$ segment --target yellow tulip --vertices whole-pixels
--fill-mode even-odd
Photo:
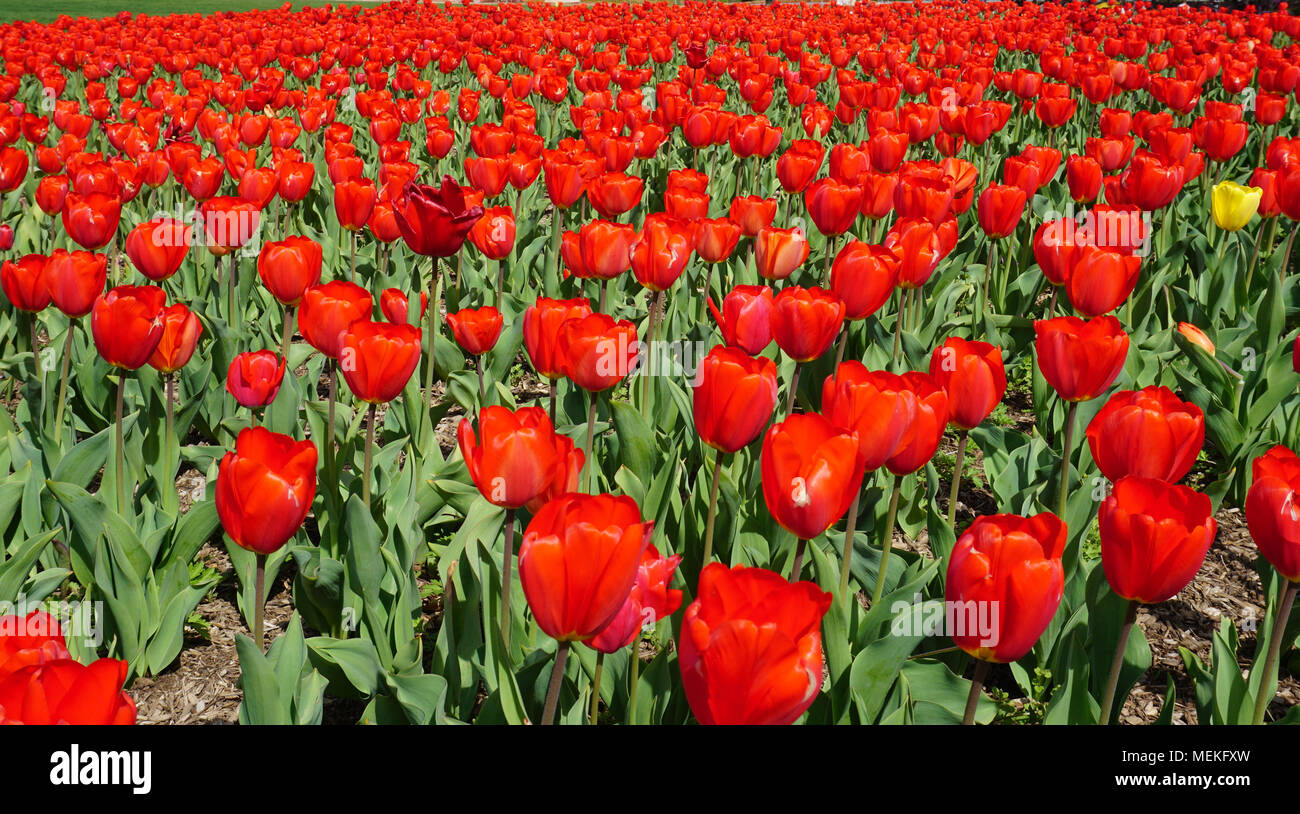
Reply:
[[[1238,184],[1233,182],[1222,182],[1212,187],[1212,214],[1215,224],[1220,228],[1227,231],[1237,231],[1243,228],[1257,213],[1262,197],[1262,189]]]

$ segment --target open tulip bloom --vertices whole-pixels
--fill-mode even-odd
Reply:
[[[312,3],[216,14],[117,14],[0,26],[0,654],[0,723],[128,723],[191,716],[253,724],[331,720],[354,710],[364,722],[751,724],[1128,722],[1273,723],[1296,720],[1295,604],[1300,578],[1300,339],[1295,244],[1300,214],[1300,19],[1293,8],[1163,3],[646,3]],[[3,607],[36,594],[92,604],[107,635],[79,643],[68,620]],[[1213,596],[1240,599],[1244,612],[1146,641],[1151,617],[1204,615]],[[942,607],[943,630],[902,628]],[[194,654],[203,616],[219,646]],[[1181,692],[1158,710],[1164,678],[1165,667]]]

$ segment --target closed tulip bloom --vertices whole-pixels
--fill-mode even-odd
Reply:
[[[1263,192],[1261,188],[1241,185],[1228,181],[1213,185],[1211,202],[1212,214],[1215,224],[1221,229],[1228,231],[1237,231],[1246,226],[1259,210]]]
[[[218,516],[227,535],[239,546],[259,554],[268,555],[280,549],[301,527],[312,504],[316,490],[317,449],[310,440],[296,441],[290,436],[273,432],[262,427],[251,427],[239,432],[234,452],[227,452],[219,464],[215,501]]]
[[[933,352],[929,368],[930,377],[948,393],[949,424],[962,430],[974,429],[993,411],[1004,395],[1007,385],[1001,349],[986,342],[965,340],[959,337],[950,337]]]
[[[280,197],[286,202],[295,203],[304,199],[312,187],[315,175],[315,165],[309,162],[295,161],[283,161],[278,168],[278,183],[277,190]]]
[[[334,210],[340,226],[346,230],[355,231],[365,228],[378,195],[374,182],[367,178],[343,180],[334,185]]]
[[[719,263],[729,258],[734,250],[742,234],[740,227],[728,218],[719,218],[713,219],[701,218],[696,225],[695,251],[706,263]]]
[[[1077,222],[1069,217],[1044,222],[1035,232],[1032,244],[1035,259],[1044,275],[1052,285],[1061,286],[1066,284],[1079,258],[1088,245],[1088,238],[1078,227]]]
[[[163,328],[161,339],[147,362],[150,366],[164,374],[170,374],[184,367],[192,357],[203,328],[198,316],[183,304],[178,303],[165,307],[162,314]]]
[[[898,182],[897,174],[885,174],[869,170],[861,175],[859,181],[864,190],[861,213],[872,220],[881,220],[893,212],[895,193]]]
[[[83,196],[72,191],[66,198],[62,212],[62,222],[69,237],[84,249],[92,251],[103,247],[113,240],[121,215],[121,200],[115,195],[93,192]]]
[[[823,178],[813,183],[804,194],[805,206],[819,232],[825,236],[837,236],[849,230],[860,213],[863,192],[861,186],[843,184],[832,178]]]
[[[1027,197],[1024,189],[1016,186],[994,184],[985,189],[979,196],[977,208],[979,223],[985,234],[994,239],[1003,238],[1013,234],[1023,215]]]
[[[239,353],[232,361],[227,374],[226,389],[241,406],[252,409],[268,406],[274,401],[281,386],[287,365],[285,360],[269,350]]]
[[[163,328],[162,314],[166,301],[165,291],[155,286],[125,286],[117,286],[95,300],[92,313],[92,335],[100,356],[112,366],[134,370],[146,364],[162,338]]]
[[[592,637],[613,621],[625,604],[638,577],[640,565],[653,533],[653,521],[643,521],[636,503],[629,497],[604,494],[590,495],[571,493],[550,501],[532,518],[525,530],[519,552],[519,573],[525,596],[540,629],[560,642],[581,641]]]
[[[1195,577],[1218,530],[1209,497],[1184,486],[1174,485],[1161,480],[1131,475],[1119,480],[1101,506],[1098,514],[1103,568],[1112,590],[1122,598],[1149,604],[1164,602],[1178,593]]]
[[[473,226],[468,234],[468,238],[478,251],[490,260],[501,260],[509,256],[514,246],[516,235],[516,223],[512,209],[508,206],[487,208],[483,215]]]
[[[521,508],[545,492],[558,480],[566,486],[570,460],[574,453],[572,441],[556,434],[549,418],[541,407],[525,407],[512,411],[502,406],[486,406],[479,414],[477,436],[470,419],[461,419],[457,433],[459,446],[472,481],[486,500],[504,508]],[[577,467],[581,469],[581,453],[579,449]]]
[[[446,315],[447,322],[458,345],[471,355],[478,356],[491,351],[500,336],[503,326],[503,315],[494,307],[487,306],[476,309],[468,308]]]
[[[37,186],[34,197],[36,202],[43,212],[49,215],[61,213],[71,183],[66,175],[50,175],[41,179]]]
[[[700,572],[698,598],[687,607],[683,619],[678,659],[687,700],[697,720],[706,725],[786,725],[794,723],[815,701],[823,680],[823,656],[820,633],[821,623],[834,597],[810,582],[791,582],[768,570],[711,563]]]
[[[258,256],[257,265],[259,276],[270,293],[284,306],[297,306],[307,289],[320,283],[323,252],[322,247],[315,240],[302,236],[291,236],[279,241],[265,243]]]
[[[774,298],[772,313],[772,332],[778,346],[789,356],[799,362],[811,361],[824,354],[839,333],[845,318],[845,303],[832,292],[816,287],[808,289],[797,286],[787,286]]]
[[[663,558],[654,545],[648,545],[643,553],[636,577],[628,597],[617,615],[597,634],[584,642],[589,647],[602,653],[611,654],[632,644],[638,639],[643,625],[667,618],[677,611],[682,601],[682,590],[667,588],[681,559],[681,554]]]
[[[957,540],[949,557],[945,595],[946,602],[967,603],[982,618],[995,622],[995,628],[985,636],[968,624],[967,631],[953,637],[954,644],[973,657],[998,664],[1018,661],[1032,648],[1054,616],[1062,598],[1064,579],[1061,560],[1066,538],[1066,526],[1052,513],[1043,513],[1030,518],[1007,514],[978,517]]]
[[[49,259],[43,254],[28,254],[15,261],[6,260],[0,267],[0,287],[11,304],[17,309],[34,313],[44,310],[52,301],[45,277],[45,269]]]
[[[308,288],[303,295],[298,313],[298,328],[304,339],[314,348],[329,358],[337,359],[341,352],[344,333],[357,321],[369,319],[372,312],[372,300],[368,291],[353,283],[337,280]]]
[[[764,198],[760,196],[735,197],[730,207],[728,218],[741,227],[743,235],[749,237],[758,236],[761,231],[770,227],[775,217],[777,209],[777,202],[775,198]]]
[[[1170,164],[1156,155],[1139,150],[1122,176],[1121,187],[1127,199],[1144,211],[1154,211],[1168,205],[1181,189],[1185,179],[1184,169],[1178,164]]]
[[[886,303],[896,287],[900,263],[893,249],[852,240],[841,248],[832,265],[830,278],[831,290],[844,301],[846,307],[845,320],[863,319],[873,314]]]
[[[918,372],[909,372],[902,375],[903,382],[912,390],[916,397],[916,410],[907,435],[897,451],[886,461],[885,467],[896,476],[907,475],[924,467],[933,457],[938,448],[949,420],[949,400],[947,392],[928,375]]]
[[[126,253],[136,268],[146,277],[153,281],[158,282],[169,278],[177,271],[188,253],[192,240],[192,227],[184,222],[168,218],[159,218],[141,223],[128,233],[124,243]]]
[[[921,288],[926,283],[945,254],[939,230],[930,222],[922,218],[902,218],[891,227],[885,241],[885,247],[891,249],[899,259],[898,286],[905,289]]]
[[[75,318],[89,314],[97,298],[104,290],[107,277],[107,256],[83,251],[69,252],[59,248],[51,254],[45,268],[45,281],[53,304],[67,316]]]
[[[1182,401],[1166,387],[1151,386],[1135,391],[1117,391],[1087,426],[1086,433],[1092,456],[1104,476],[1113,482],[1131,474],[1175,483],[1189,472],[1204,444],[1205,432],[1204,413],[1194,404]]]
[[[380,293],[380,310],[388,321],[397,324],[410,324],[412,320],[408,319],[409,307],[409,299],[404,292],[396,288],[389,288]],[[416,323],[422,321],[427,311],[428,303],[427,293],[421,292],[420,297],[420,311]]]
[[[593,208],[605,218],[611,218],[629,211],[640,202],[644,188],[644,179],[622,173],[604,173],[587,184],[586,192]]]
[[[414,325],[375,322],[365,319],[353,323],[344,335],[339,360],[343,377],[357,398],[370,404],[389,403],[402,392],[420,361],[422,330]]]
[[[695,231],[692,225],[686,221],[665,214],[657,213],[646,217],[642,230],[631,250],[630,260],[633,274],[641,285],[650,290],[657,292],[669,289],[683,273],[694,249]]]
[[[596,313],[584,317],[567,320],[559,327],[556,342],[563,375],[588,392],[596,393],[613,387],[636,368],[639,349],[636,326],[627,320],[616,321],[606,314]]]
[[[629,269],[632,264],[632,248],[639,237],[631,224],[619,224],[601,220],[595,220],[584,225],[577,233],[577,249],[583,272],[582,276],[605,280],[613,279]]]
[[[1296,508],[1300,501],[1300,459],[1291,450],[1278,444],[1252,463],[1252,483],[1246,498],[1245,511],[1248,528],[1261,554],[1283,577],[1292,582],[1300,582],[1300,513]]]
[[[553,381],[563,377],[563,358],[559,349],[559,331],[562,325],[570,319],[586,317],[592,313],[589,301],[585,299],[557,300],[539,296],[536,303],[525,310],[522,330],[524,345],[531,363],[538,374]]]
[[[1192,133],[1195,144],[1204,150],[1210,160],[1224,162],[1231,160],[1244,146],[1249,135],[1249,129],[1245,122],[1217,118],[1199,117],[1193,122]]]
[[[1113,316],[1100,316],[1086,322],[1076,317],[1064,317],[1035,321],[1035,351],[1044,377],[1062,399],[1072,402],[1088,401],[1102,394],[1115,380],[1123,368],[1129,348],[1129,338]]]
[[[776,366],[772,360],[764,357],[754,358],[736,348],[715,346],[700,363],[693,398],[695,427],[702,441],[720,452],[734,453],[751,443],[763,431],[774,412],[778,390]]]
[[[459,251],[472,227],[484,214],[483,206],[476,204],[470,205],[465,196],[464,191],[450,176],[444,176],[441,187],[409,183],[395,209],[395,216],[403,238],[413,252],[424,256],[449,257]]]
[[[1088,156],[1072,155],[1066,159],[1066,178],[1071,198],[1078,203],[1095,201],[1101,191],[1103,175],[1102,168],[1097,160]]]
[[[886,371],[870,371],[860,362],[852,360],[840,365],[833,375],[826,378],[822,393],[822,414],[836,427],[856,433],[865,471],[877,470],[897,453],[908,439],[918,408],[917,392],[900,376]]]
[[[783,229],[774,227],[766,227],[758,232],[754,243],[756,268],[760,276],[772,280],[785,280],[808,259],[810,249],[807,239],[802,230],[798,228]]]
[[[853,497],[861,486],[865,463],[858,450],[859,440],[856,432],[840,430],[824,417],[815,413],[795,414],[770,428],[764,438],[761,455],[761,472],[764,501],[775,520],[784,528],[804,540],[815,538],[836,523],[847,511]]]
[[[772,342],[771,313],[774,295],[768,286],[741,285],[736,287],[724,297],[721,312],[710,298],[708,306],[722,334],[725,343],[730,347],[737,347],[753,357],[759,354]]]
[[[1092,246],[1085,248],[1079,252],[1066,284],[1066,292],[1072,306],[1081,314],[1087,317],[1095,317],[1115,310],[1126,300],[1136,286],[1140,274],[1142,257]]]
[[[777,178],[786,193],[799,193],[806,190],[818,173],[824,157],[825,150],[820,141],[809,139],[796,139],[777,161]]]
[[[0,724],[52,725],[63,724],[82,726],[131,725],[136,722],[136,705],[122,688],[128,673],[127,661],[108,658],[97,659],[87,666],[69,658],[61,658],[27,666],[15,671],[0,681]]]

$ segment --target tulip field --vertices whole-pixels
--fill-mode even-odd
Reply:
[[[1243,10],[1141,3],[436,3],[395,2],[164,16],[135,13],[0,24],[0,723],[485,724],[1300,724],[1300,291],[1293,248],[1300,209],[1300,22],[1283,4]]]

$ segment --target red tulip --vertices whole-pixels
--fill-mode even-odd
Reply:
[[[977,210],[980,225],[986,235],[993,239],[1004,238],[1014,233],[1023,215],[1027,198],[1025,190],[1017,186],[992,184],[979,197]]]
[[[1086,317],[1096,317],[1114,310],[1126,300],[1136,286],[1140,272],[1141,260],[1140,256],[1090,246],[1079,251],[1074,260],[1074,264],[1066,284],[1066,292],[1074,309]]]
[[[1129,346],[1129,338],[1115,317],[1101,316],[1086,322],[1074,316],[1035,321],[1035,351],[1044,377],[1062,399],[1072,402],[1088,401],[1102,394],[1115,380],[1124,366]]]
[[[761,456],[761,469],[764,500],[770,512],[781,526],[803,540],[815,538],[836,523],[847,511],[854,496],[860,488],[864,470],[864,461],[858,450],[858,433],[841,431],[819,414],[795,414],[769,429],[763,440]]]
[[[776,366],[771,359],[751,357],[740,350],[716,345],[701,362],[693,397],[695,427],[702,441],[721,452],[734,453],[751,443],[763,430],[773,415],[778,391]]]
[[[0,724],[50,725],[54,724],[89,725],[130,725],[136,722],[136,708],[133,701],[122,688],[128,672],[128,662],[109,658],[98,659],[86,666],[69,658],[61,658],[21,668],[0,681]]]
[[[668,290],[683,273],[694,249],[695,231],[691,224],[686,221],[665,214],[655,213],[646,217],[642,230],[631,250],[630,258],[633,274],[641,285],[650,290],[656,292]]]
[[[580,319],[592,314],[589,301],[585,299],[557,300],[541,297],[525,311],[522,330],[524,345],[532,365],[538,374],[553,381],[564,377],[563,358],[559,348],[559,332],[562,325],[570,319]]]
[[[719,263],[729,258],[734,250],[742,234],[742,229],[728,218],[707,219],[702,217],[696,224],[695,252],[707,263]]]
[[[397,324],[408,324],[409,300],[404,292],[396,288],[389,288],[380,293],[380,309],[388,321]],[[421,307],[416,322],[422,321],[427,311],[428,303],[428,295],[421,291],[420,298]]]
[[[579,641],[591,638],[613,621],[625,604],[638,577],[640,565],[653,533],[653,521],[643,521],[636,503],[626,496],[570,494],[548,502],[532,519],[525,530],[519,553],[519,571],[524,593],[540,629],[561,642]]]
[[[62,632],[56,618],[42,610],[33,610],[25,616],[15,614],[0,616],[0,681],[17,671],[30,666],[43,664],[52,661],[71,658]]]
[[[993,411],[1004,395],[1007,385],[1001,349],[986,342],[968,341],[958,337],[950,337],[933,352],[928,373],[948,394],[949,412],[949,424],[962,430],[974,429]]]
[[[1061,560],[1066,538],[1066,526],[1051,512],[1028,518],[1009,514],[978,517],[957,540],[949,557],[945,595],[947,603],[957,603],[964,628],[952,637],[955,644],[973,657],[998,664],[1018,661],[1032,648],[1054,616],[1062,598],[1064,577]],[[991,630],[981,630],[980,620],[990,623]]]
[[[301,236],[290,236],[281,241],[269,242],[263,245],[257,260],[258,273],[264,285],[279,302],[286,306],[297,306],[307,289],[320,283],[323,252],[322,247],[312,239]]]
[[[203,327],[196,314],[183,304],[177,303],[164,308],[162,313],[163,331],[159,342],[148,362],[150,366],[162,373],[169,374],[181,369],[188,363],[194,352]]]
[[[825,236],[838,236],[849,230],[860,213],[863,192],[861,186],[842,184],[832,178],[823,178],[813,183],[804,194],[806,208],[819,232]]]
[[[1086,433],[1093,458],[1104,476],[1113,482],[1130,475],[1176,482],[1189,472],[1202,448],[1205,436],[1205,420],[1202,410],[1193,403],[1181,401],[1169,388],[1150,386],[1141,390],[1115,392],[1088,425]]]
[[[843,430],[856,433],[860,454],[864,462],[864,471],[877,470],[898,453],[909,438],[919,407],[916,391],[901,376],[884,371],[870,371],[860,362],[852,360],[840,365],[833,375],[826,378],[822,392],[822,413],[833,425]]]
[[[338,359],[341,353],[344,334],[356,321],[369,319],[372,312],[372,300],[369,292],[357,285],[346,281],[337,280],[308,288],[303,294],[298,313],[298,328],[304,339],[314,348],[329,358]]]
[[[824,354],[839,333],[845,318],[845,303],[833,293],[817,287],[807,289],[797,286],[787,286],[774,298],[772,312],[772,332],[778,346],[789,356],[799,362],[808,362]]]
[[[588,392],[595,393],[611,388],[636,369],[639,347],[636,325],[626,320],[616,321],[606,314],[597,313],[567,320],[559,326],[556,336],[556,349],[563,375]]]
[[[481,205],[467,205],[463,189],[449,176],[444,176],[441,187],[437,188],[427,185],[409,184],[397,204],[395,214],[403,238],[413,252],[426,256],[447,257],[458,253],[470,230],[485,213]]]
[[[125,250],[135,267],[150,280],[157,282],[167,279],[175,273],[183,262],[193,241],[192,227],[183,222],[168,218],[160,218],[143,222],[129,232],[125,241]]]
[[[500,336],[503,326],[503,315],[494,307],[487,306],[477,309],[463,309],[458,312],[448,314],[446,319],[456,341],[466,352],[474,356],[479,356],[492,350]]]
[[[72,192],[65,199],[62,215],[64,228],[70,238],[84,249],[93,251],[107,245],[114,238],[121,215],[121,200],[117,196],[95,192],[85,195]]]
[[[471,228],[467,237],[477,250],[490,260],[501,260],[509,256],[514,246],[516,234],[516,225],[512,209],[508,205],[486,209],[483,215]]]
[[[104,290],[107,276],[107,256],[81,251],[69,252],[59,248],[51,254],[45,268],[44,278],[52,301],[59,310],[70,317],[76,318],[90,313],[97,298]]]
[[[146,364],[161,340],[163,332],[163,311],[166,301],[165,291],[152,285],[139,287],[125,285],[113,288],[95,300],[92,313],[92,335],[100,356],[112,366],[134,370]]]
[[[296,441],[292,438],[260,427],[250,427],[239,432],[234,452],[227,452],[219,464],[215,501],[218,516],[227,535],[239,546],[259,554],[268,555],[282,547],[301,527],[314,499],[316,488],[317,449],[310,440]]]
[[[240,405],[250,409],[268,406],[274,401],[281,386],[287,365],[285,360],[268,350],[245,352],[236,355],[228,369],[226,389]]]
[[[759,196],[747,196],[745,197],[736,197],[731,204],[728,217],[740,227],[744,236],[755,237],[762,231],[770,227],[776,214],[778,204],[774,198],[766,199]]]
[[[759,230],[754,244],[756,268],[761,277],[775,280],[788,278],[792,272],[807,260],[809,253],[809,244],[803,232],[799,228],[784,229],[769,227]]]
[[[710,298],[708,305],[727,345],[738,348],[753,356],[760,354],[772,341],[771,313],[773,302],[772,290],[766,286],[742,286],[736,287],[724,297],[721,312]]]
[[[367,178],[340,180],[334,187],[334,209],[338,222],[343,229],[357,231],[365,228],[377,198],[378,194],[373,181]]]
[[[575,478],[582,465],[582,451],[574,451],[572,441],[556,434],[549,418],[543,408],[525,407],[513,412],[501,406],[487,406],[480,411],[477,437],[470,419],[462,419],[458,427],[458,442],[472,480],[484,498],[495,505],[513,509],[522,507],[544,493],[557,481],[567,485],[571,463],[576,463]]]
[[[15,308],[34,313],[44,310],[50,303],[51,297],[44,273],[49,259],[44,255],[36,254],[28,254],[16,261],[5,260],[0,267],[0,285],[6,297]]]
[[[1300,501],[1300,458],[1287,448],[1278,444],[1252,463],[1252,484],[1247,494],[1245,512],[1249,531],[1263,557],[1284,577],[1291,582],[1300,582],[1300,512],[1296,508]]]
[[[681,554],[663,558],[653,544],[645,549],[630,594],[613,620],[594,636],[584,642],[589,647],[602,653],[611,654],[636,642],[645,623],[652,624],[673,615],[681,605],[683,591],[667,588],[681,559]]]
[[[1129,475],[1118,480],[1098,511],[1103,569],[1112,590],[1122,598],[1149,604],[1164,602],[1178,593],[1195,577],[1217,532],[1209,497],[1184,486],[1173,485],[1161,480]]]
[[[841,248],[832,265],[830,278],[831,290],[846,304],[845,319],[850,320],[864,319],[879,310],[889,299],[897,283],[900,263],[892,249],[852,240]]]
[[[1090,202],[1095,200],[1099,195],[1102,185],[1103,171],[1097,160],[1087,156],[1071,155],[1066,159],[1066,178],[1071,197],[1076,202]]]
[[[920,218],[902,218],[891,227],[885,241],[885,247],[892,250],[900,260],[898,286],[905,289],[920,288],[928,281],[944,254],[939,232],[931,222]]]
[[[339,357],[340,366],[344,379],[358,399],[373,405],[390,402],[403,391],[421,358],[421,329],[412,325],[378,322],[362,319],[353,323],[343,335]]]
[[[698,598],[687,607],[682,624],[679,660],[686,697],[696,718],[705,725],[787,725],[793,723],[812,705],[822,685],[823,665],[820,626],[833,598],[810,582],[791,583],[775,573],[761,569],[711,563],[700,572]]]
[[[885,463],[886,468],[896,476],[909,474],[922,468],[931,460],[938,448],[949,420],[949,401],[947,393],[928,375],[917,372],[909,372],[902,375],[903,382],[914,392],[916,399],[916,409],[907,436],[896,452]]]

